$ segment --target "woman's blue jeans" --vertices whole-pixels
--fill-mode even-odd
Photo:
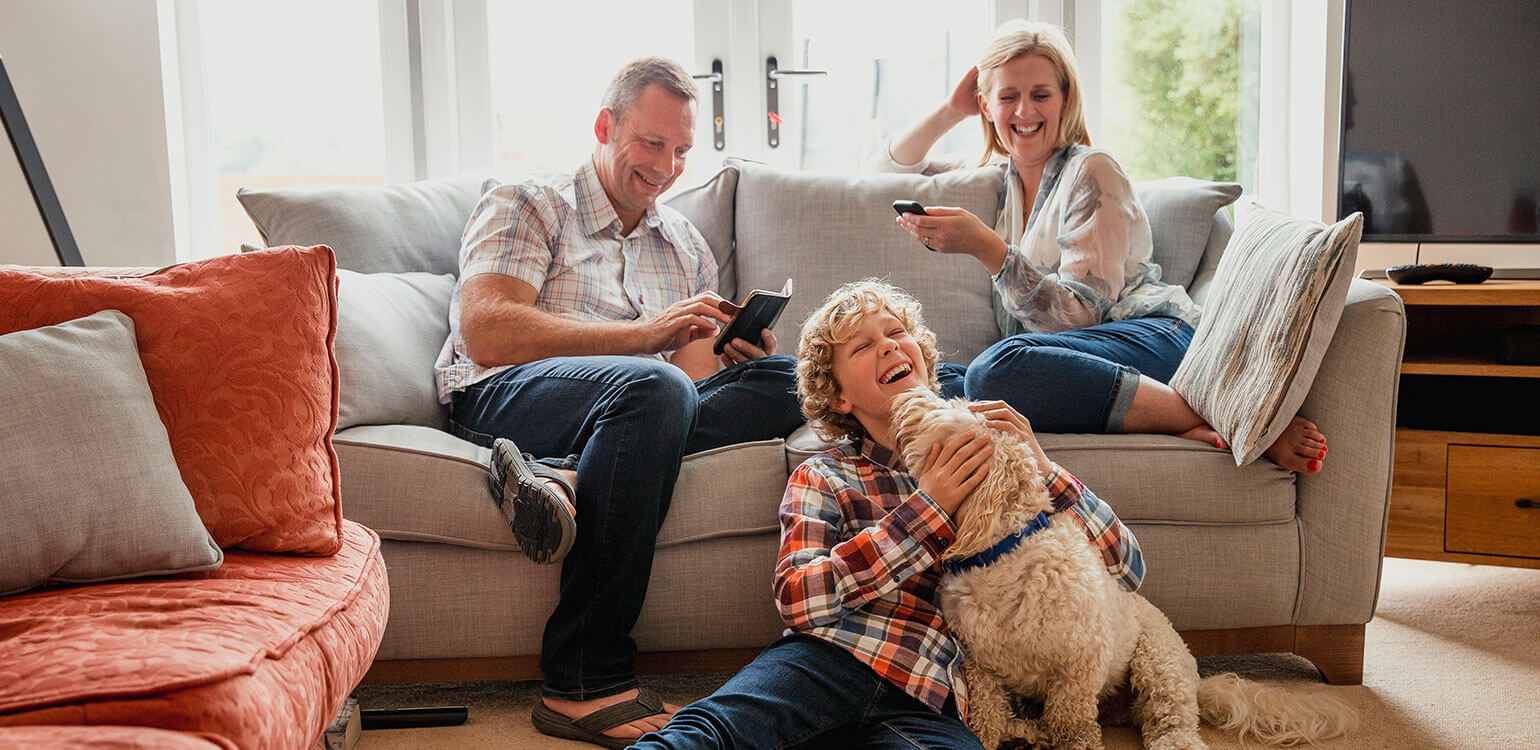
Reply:
[[[974,400],[1004,400],[1028,419],[1035,431],[1047,433],[1120,433],[1141,374],[1167,384],[1180,364],[1193,335],[1192,327],[1177,318],[1148,317],[1118,321],[1053,334],[1029,333],[1008,337],[991,346],[964,368],[954,364],[942,365],[943,394],[952,397],[963,395]]]
[[[981,750],[982,745],[953,711],[941,715],[880,677],[870,667],[839,647],[809,635],[789,635],[772,644],[712,695],[681,709],[662,730],[643,736],[632,749],[652,750],[865,748],[903,750],[951,748]]]
[[[645,597],[657,534],[667,512],[683,456],[727,444],[786,436],[802,424],[792,357],[780,355],[739,364],[693,384],[679,368],[651,358],[612,356],[551,358],[511,368],[464,389],[453,401],[451,431],[484,447],[498,437],[511,438],[522,451],[576,468],[578,536],[562,565],[559,600],[545,627],[540,658],[545,696],[585,701],[637,687],[634,669],[635,643],[630,636]]]

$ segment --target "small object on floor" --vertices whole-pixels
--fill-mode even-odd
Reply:
[[[1441,263],[1439,264],[1411,264],[1394,266],[1386,269],[1386,275],[1397,284],[1418,284],[1435,280],[1446,280],[1461,284],[1480,283],[1492,276],[1493,267],[1464,263]]]
[[[365,709],[361,711],[361,725],[364,730],[448,726],[464,724],[468,716],[468,707],[462,705],[456,706],[418,707],[389,709]]]
[[[360,713],[357,699],[348,697],[332,721],[323,734],[323,750],[352,750],[360,737],[362,729]]]

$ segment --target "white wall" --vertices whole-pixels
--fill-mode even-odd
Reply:
[[[162,266],[175,262],[173,210],[156,0],[0,0],[0,52],[83,258],[88,265],[127,266]],[[8,141],[0,145],[0,262],[55,266],[58,262]]]

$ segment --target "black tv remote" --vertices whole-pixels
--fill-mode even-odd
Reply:
[[[1386,274],[1389,279],[1398,284],[1414,285],[1436,280],[1445,280],[1460,284],[1471,284],[1483,282],[1493,274],[1493,267],[1464,263],[1443,263],[1441,264],[1411,264],[1394,266],[1386,269]]]

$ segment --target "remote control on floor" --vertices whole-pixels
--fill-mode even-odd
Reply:
[[[1440,264],[1411,264],[1394,266],[1386,269],[1386,276],[1395,283],[1411,285],[1437,280],[1446,280],[1461,284],[1471,284],[1483,282],[1493,274],[1493,267],[1464,263],[1442,263]]]

